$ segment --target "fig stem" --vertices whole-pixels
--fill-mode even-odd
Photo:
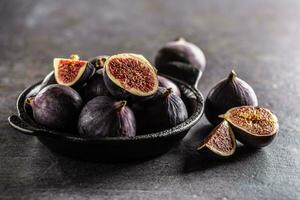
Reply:
[[[127,105],[127,101],[125,100],[123,100],[116,103],[116,107],[119,111],[120,110],[125,106]]]
[[[71,60],[79,60],[81,58],[76,54],[71,54],[70,56]]]
[[[225,119],[225,115],[223,114],[217,116],[220,118]]]
[[[26,97],[25,103],[29,105],[32,105],[34,98],[35,97],[28,97],[27,99]]]
[[[184,38],[180,36],[181,37],[177,37],[174,41],[179,42],[185,42],[186,41],[185,38]]]
[[[164,97],[166,97],[170,95],[172,92],[173,94],[173,92],[172,88],[167,88],[167,89],[163,94]]]
[[[228,78],[228,80],[233,81],[237,76],[236,72],[233,70],[232,70],[229,75]]]

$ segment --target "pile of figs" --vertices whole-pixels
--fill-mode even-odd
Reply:
[[[40,84],[29,93],[24,107],[31,112],[35,121],[45,127],[55,130],[72,132],[83,137],[133,137],[138,134],[146,134],[164,130],[175,126],[185,121],[188,117],[187,108],[181,97],[182,93],[176,84],[167,78],[157,75],[158,71],[178,78],[187,79],[193,73],[202,73],[205,68],[206,62],[205,56],[200,48],[182,38],[179,38],[164,45],[157,53],[155,60],[155,68],[143,55],[131,53],[123,53],[109,56],[103,55],[94,58],[89,61],[81,60],[78,55],[73,55],[69,58],[55,58],[53,62],[54,70],[49,73]],[[238,77],[232,70],[228,77],[217,83],[209,92],[205,101],[204,110],[205,115],[209,122],[215,126],[211,132],[200,144],[197,149],[199,152],[214,155],[218,157],[229,157],[234,154],[237,146],[236,140],[250,147],[259,148],[269,145],[278,133],[279,127],[277,117],[268,109],[258,106],[257,97],[252,87],[246,82]]]
[[[79,135],[83,137],[132,137],[138,134],[149,133],[164,130],[180,124],[188,118],[188,113],[185,105],[181,97],[180,91],[177,85],[172,81],[164,77],[157,75],[158,70],[142,55],[130,53],[122,53],[110,56],[99,56],[89,61],[81,60],[78,55],[73,55],[69,58],[55,58],[53,62],[54,70],[47,75],[40,85],[28,94],[25,106],[31,109],[32,115],[36,122],[45,127],[55,130],[71,132]]]
[[[200,144],[197,149],[201,154],[208,155],[213,155],[213,157],[222,158],[229,157],[235,153],[236,147],[236,139],[245,145],[252,148],[259,148],[267,146],[273,141],[279,130],[278,120],[274,113],[272,113],[269,109],[258,106],[258,102],[257,97],[252,87],[242,79],[238,78],[235,72],[232,70],[228,77],[217,83],[209,92],[205,101],[205,108],[204,110],[207,120],[212,124],[216,126],[205,139]]]

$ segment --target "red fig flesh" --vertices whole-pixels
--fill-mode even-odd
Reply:
[[[126,98],[129,96],[147,97],[151,96],[156,93],[158,86],[158,81],[156,71],[155,69],[143,56],[135,54],[120,54],[109,57],[104,64],[105,73],[104,74],[104,80],[107,87],[111,94],[117,97],[122,98]]]
[[[68,86],[73,86],[73,85],[86,82],[90,77],[94,74],[95,70],[93,66],[89,65],[87,61],[79,60],[79,58],[77,55],[73,55],[72,54],[71,59],[59,58],[55,58],[53,62],[55,74],[55,78],[58,84]]]

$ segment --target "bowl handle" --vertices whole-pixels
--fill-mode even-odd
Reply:
[[[196,88],[197,88],[198,84],[203,72],[199,69],[196,67],[186,63],[178,62],[171,62],[159,68],[159,72],[166,75],[176,78],[189,84]]]
[[[9,124],[14,128],[25,134],[29,135],[38,136],[43,134],[44,136],[44,133],[47,133],[41,129],[36,128],[30,125],[20,118],[19,116],[15,115],[11,115],[8,119]]]

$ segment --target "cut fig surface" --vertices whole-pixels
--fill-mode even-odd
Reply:
[[[109,57],[104,64],[105,69],[106,81],[108,88],[112,94],[117,93],[125,93],[127,92],[134,95],[141,96],[148,96],[152,95],[157,91],[158,85],[158,80],[155,68],[146,60],[143,56],[135,54],[127,54],[123,53],[125,54],[120,54]],[[112,86],[110,85],[114,84],[124,91],[122,92],[117,92],[118,88]]]
[[[210,134],[204,140],[197,149],[200,153],[203,150],[209,151],[217,155],[222,157],[226,157],[230,156],[235,152],[236,148],[236,142],[234,134],[227,121],[223,120],[225,121],[222,122],[212,130]]]
[[[55,78],[58,84],[64,85],[67,86],[71,86],[79,82],[83,82],[89,79],[93,74],[95,70],[94,68],[90,67],[89,66],[87,61],[79,60],[79,58],[77,55],[73,55],[72,54],[71,59],[61,58],[55,58],[53,62],[55,74]]]
[[[278,121],[276,116],[269,110],[265,108],[252,106],[242,106],[240,107],[236,107],[229,110],[222,117],[227,120],[231,124],[234,131],[238,140],[245,144],[255,147],[262,147],[268,145],[274,138],[279,129]]]

